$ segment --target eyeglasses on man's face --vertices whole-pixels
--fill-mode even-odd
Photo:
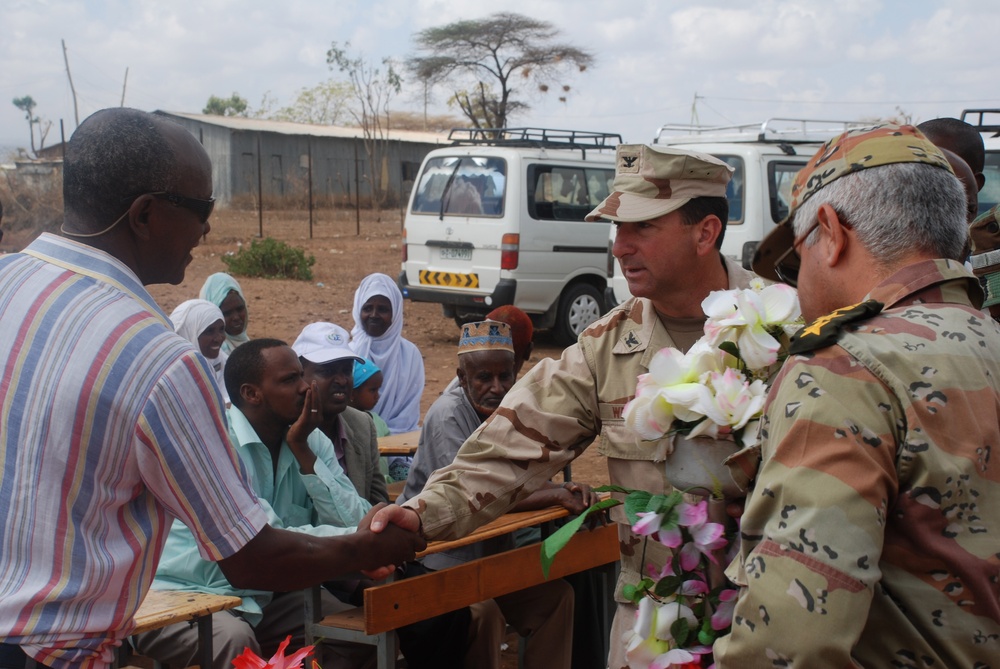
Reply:
[[[214,208],[215,200],[214,198],[203,199],[193,198],[170,192],[164,191],[148,193],[152,197],[168,201],[172,205],[185,208],[197,215],[203,225],[207,222]]]
[[[798,237],[794,239],[790,247],[780,256],[776,260],[774,264],[775,273],[780,280],[792,287],[797,287],[798,276],[801,263],[801,258],[797,249],[817,228],[820,222],[818,215],[813,223]],[[843,214],[834,210],[841,227],[849,230],[853,227]],[[794,220],[788,224],[794,226]]]
[[[798,246],[818,227],[819,221],[818,217],[802,235],[794,239],[792,243],[786,251],[774,261],[774,267],[775,273],[781,281],[792,287],[797,287],[798,276],[801,263],[801,259],[797,250]]]
[[[214,208],[215,198],[201,199],[193,198],[167,191],[160,191],[140,194],[123,199],[131,203],[144,195],[158,199],[165,200],[174,206],[184,208],[196,214],[203,225],[207,222]]]

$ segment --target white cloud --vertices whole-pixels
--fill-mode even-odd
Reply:
[[[466,0],[282,0],[87,0],[8,0],[0,4],[0,144],[27,144],[25,118],[8,100],[30,94],[38,101],[36,113],[57,123],[63,117],[72,132],[73,105],[63,65],[60,38],[66,38],[82,116],[119,102],[125,67],[129,68],[126,105],[199,112],[210,94],[225,95],[237,91],[255,105],[267,90],[287,105],[298,90],[335,76],[325,64],[330,41],[351,42],[353,50],[375,60],[387,55],[402,58],[413,52],[412,35],[418,30],[456,20],[483,17],[494,11],[511,11],[553,22],[564,40],[595,51],[599,61],[585,73],[573,77],[566,105],[552,95],[531,97],[532,111],[514,123],[622,132],[629,141],[647,141],[662,122],[689,120],[695,92],[699,93],[698,116],[707,123],[752,122],[779,115],[848,118],[891,115],[898,104],[919,118],[960,114],[962,107],[1000,106],[1000,65],[988,50],[1000,21],[1000,4],[989,0],[914,0],[904,3],[869,0],[757,0],[749,4],[724,0],[636,0],[618,5],[602,0],[496,0],[492,3],[471,3]],[[396,99],[400,109],[421,106],[412,84]],[[439,112],[447,92],[435,91]]]

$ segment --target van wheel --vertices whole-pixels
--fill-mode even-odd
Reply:
[[[603,306],[603,301],[597,289],[586,283],[578,283],[567,288],[561,298],[554,330],[555,339],[561,345],[569,345],[576,342],[579,335],[592,323],[602,316]]]

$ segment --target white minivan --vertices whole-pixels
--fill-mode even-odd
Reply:
[[[398,283],[407,300],[441,303],[444,315],[462,323],[479,318],[498,306],[512,304],[527,312],[538,329],[552,329],[558,342],[569,344],[606,310],[604,295],[607,284],[606,257],[609,222],[586,222],[583,218],[609,194],[614,175],[614,151],[621,138],[617,134],[529,128],[509,128],[501,130],[468,129],[451,131],[452,146],[431,151],[424,160],[410,198],[404,221],[402,265]]]
[[[723,253],[748,268],[759,243],[788,213],[791,186],[798,172],[818,150],[821,143],[848,129],[862,125],[854,122],[772,118],[758,124],[721,127],[678,124],[663,125],[657,132],[652,143],[678,147],[712,155],[730,164],[735,169],[727,189],[729,215],[722,247]],[[614,236],[613,228],[609,233],[606,270],[609,277],[609,287],[604,298],[610,308],[631,297],[625,278],[611,252]]]

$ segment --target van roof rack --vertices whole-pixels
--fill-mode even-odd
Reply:
[[[708,126],[693,124],[666,124],[657,129],[653,144],[676,144],[712,141],[760,142],[793,144],[798,143],[812,143],[826,141],[847,130],[867,125],[863,122],[830,120],[783,118],[768,118],[764,123],[758,123],[722,126]]]
[[[1000,109],[969,109],[963,110],[961,115],[960,120],[971,124],[980,132],[987,132],[1000,133]],[[984,123],[984,117],[988,114],[994,114],[998,117],[994,123]],[[973,122],[970,118],[976,115],[978,116],[978,122]],[[970,119],[965,118],[969,115]]]
[[[452,128],[447,138],[455,145],[481,145],[544,148],[568,149],[585,151],[589,149],[612,149],[622,142],[621,134],[584,131],[522,127],[520,128]]]

